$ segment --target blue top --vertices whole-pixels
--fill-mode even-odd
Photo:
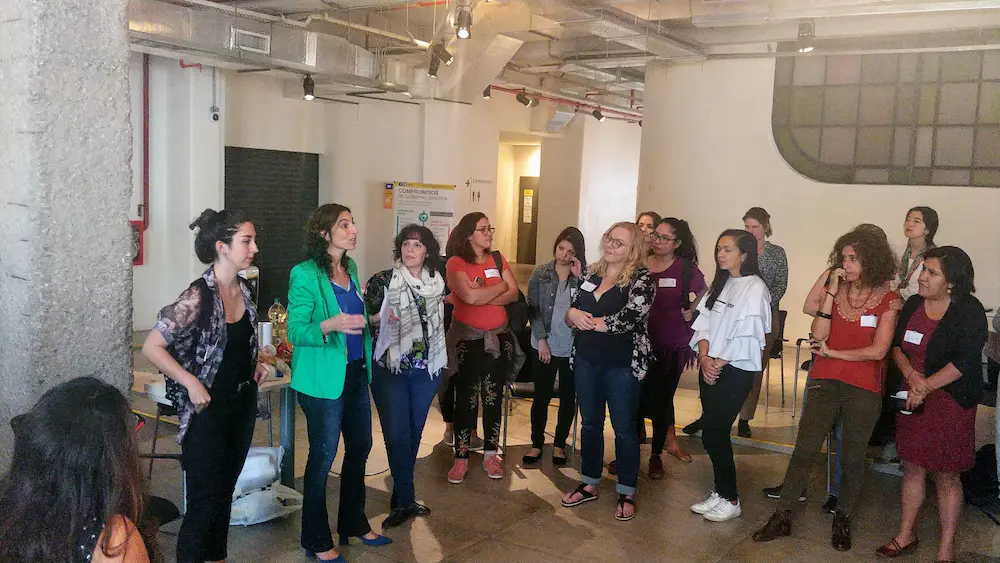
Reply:
[[[365,315],[365,309],[363,301],[357,288],[352,280],[348,289],[346,290],[335,283],[331,282],[338,304],[343,314],[361,315]],[[349,363],[364,358],[364,338],[362,334],[356,335],[346,335],[347,345],[348,359]]]

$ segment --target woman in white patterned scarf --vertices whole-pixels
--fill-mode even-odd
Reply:
[[[441,373],[447,362],[444,323],[445,280],[439,264],[440,246],[428,228],[409,224],[401,230],[394,242],[394,267],[376,274],[368,281],[365,294],[366,310],[377,339],[374,355],[376,359],[371,387],[383,431],[393,482],[390,514],[383,523],[383,528],[395,527],[414,517],[429,515],[430,509],[416,502],[414,486],[414,466],[423,429],[431,403],[441,382]]]

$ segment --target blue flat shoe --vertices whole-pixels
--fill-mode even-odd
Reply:
[[[314,559],[321,561],[328,561],[332,563],[347,563],[347,561],[344,557],[343,554],[339,554],[337,558],[331,560],[319,559],[316,553],[305,549],[305,554],[307,558]]]
[[[379,547],[388,545],[394,542],[393,540],[385,536],[376,534],[375,539],[368,539],[362,536],[340,536],[340,546],[349,545],[350,538],[356,537],[362,541],[365,546],[374,547]]]

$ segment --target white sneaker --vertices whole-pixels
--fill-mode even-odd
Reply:
[[[742,515],[741,505],[739,501],[735,505],[725,499],[721,499],[721,502],[717,503],[713,509],[703,515],[705,519],[714,522],[723,522],[731,520]]]
[[[715,508],[715,506],[724,501],[714,490],[711,495],[706,500],[691,506],[691,511],[702,516]]]

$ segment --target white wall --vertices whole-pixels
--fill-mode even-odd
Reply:
[[[501,143],[499,149],[497,191],[497,217],[492,221],[497,230],[494,246],[512,261],[516,259],[517,253],[520,177],[537,177],[540,173],[541,146],[531,145],[513,145]]]
[[[562,229],[567,226],[579,224],[581,174],[584,143],[584,122],[580,117],[576,117],[565,127],[563,138],[543,138],[541,147],[539,193],[535,204],[539,206],[536,251],[538,261],[551,253],[551,244]]]
[[[600,123],[593,119],[585,119],[580,194],[580,210],[578,227],[582,232],[587,243],[589,263],[597,260],[600,255],[599,239],[611,224],[621,221],[634,222],[636,210],[637,186],[640,155],[641,129],[637,124],[618,121],[607,121]]]
[[[751,206],[762,206],[771,213],[775,233],[772,240],[786,249],[790,264],[789,288],[781,306],[790,312],[785,338],[794,339],[808,334],[809,318],[799,313],[807,291],[822,270],[834,240],[855,225],[866,221],[883,227],[895,244],[904,244],[901,229],[906,209],[916,205],[929,205],[938,211],[942,223],[936,241],[962,247],[971,257],[977,269],[978,295],[987,307],[996,306],[1000,298],[1000,249],[991,228],[1000,218],[1000,190],[948,187],[845,185],[822,184],[803,177],[790,168],[777,151],[771,134],[771,118],[774,72],[774,60],[733,60],[674,66],[650,65],[647,70],[638,206],[689,220],[699,245],[703,271],[711,278],[714,266],[712,245],[723,228],[740,227],[742,214]]]
[[[212,104],[212,72],[210,67],[182,69],[176,60],[152,57],[150,67],[150,225],[144,236],[144,264],[133,268],[133,324],[136,331],[151,328],[159,309],[173,301],[204,269],[193,253],[193,235],[187,226],[206,208],[221,208],[223,201],[223,120],[213,122],[209,108]],[[226,115],[224,76],[220,72],[216,82],[216,96],[222,117]],[[133,86],[141,80],[141,55],[133,55],[129,76]],[[138,96],[133,95],[133,116],[137,111],[141,116],[141,87]],[[141,135],[133,150],[141,152]],[[136,187],[141,190],[141,180]]]
[[[307,102],[301,99],[285,98],[283,92],[283,80],[254,73],[248,74],[228,72],[226,78],[229,93],[227,99],[230,118],[226,119],[226,142],[228,146],[320,154],[325,150],[325,104],[317,101]]]

